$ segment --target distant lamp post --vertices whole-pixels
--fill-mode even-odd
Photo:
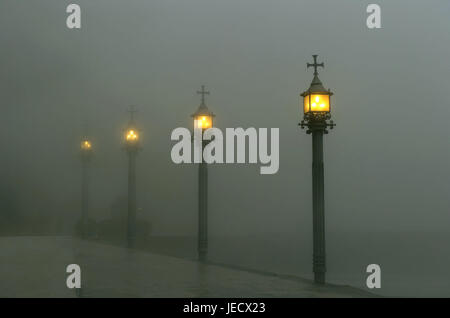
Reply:
[[[81,218],[80,222],[81,238],[87,238],[88,234],[88,226],[89,194],[89,167],[92,154],[92,143],[88,138],[84,138],[81,142],[80,148],[81,152],[82,173],[81,194]]]
[[[124,135],[125,147],[128,154],[128,205],[127,228],[127,247],[132,248],[135,246],[136,238],[136,158],[138,150],[140,149],[139,144],[139,132],[135,124],[133,115],[136,111],[132,106],[129,111],[130,113],[130,120],[127,128]]]
[[[208,178],[207,163],[204,162],[203,157],[203,151],[206,145],[210,141],[203,141],[203,137],[202,139],[201,150],[202,160],[199,165],[198,198],[198,257],[200,261],[205,261],[207,257],[208,245]],[[205,101],[205,95],[209,95],[209,91],[205,91],[204,85],[202,85],[201,90],[196,92],[201,95],[201,103],[196,112],[192,116],[194,119],[194,129],[201,129],[202,136],[205,129],[213,128],[213,119],[215,116],[207,107]]]
[[[323,135],[328,133],[328,126],[331,130],[335,125],[331,119],[331,105],[330,98],[333,94],[330,90],[326,90],[319,79],[317,69],[319,67],[324,67],[324,63],[317,63],[317,55],[313,55],[314,63],[307,63],[307,67],[314,67],[314,77],[309,88],[300,95],[303,97],[303,108],[304,117],[300,124],[302,129],[307,128],[306,134],[312,134],[312,143],[313,157],[312,174],[313,178],[312,182],[313,204],[313,265],[314,279],[315,283],[321,284],[325,283],[326,264],[325,241],[325,226],[324,203],[324,176],[323,153]]]

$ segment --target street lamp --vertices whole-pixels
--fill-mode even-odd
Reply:
[[[125,147],[128,154],[128,205],[127,228],[127,247],[132,248],[135,246],[136,236],[136,167],[135,165],[137,153],[140,148],[139,146],[140,138],[139,131],[136,126],[134,121],[133,114],[136,111],[132,108],[129,110],[130,114],[130,120],[124,134]]]
[[[204,85],[202,85],[201,90],[196,93],[201,95],[201,103],[196,112],[192,116],[194,119],[194,129],[201,129],[202,138],[201,145],[201,154],[202,159],[199,167],[198,209],[198,257],[200,261],[205,261],[207,257],[208,243],[208,218],[207,214],[208,208],[208,178],[207,163],[204,162],[203,157],[203,150],[209,141],[203,141],[203,132],[207,129],[213,127],[213,119],[215,116],[207,107],[205,103],[205,95],[209,95],[209,92],[205,91]]]
[[[314,63],[307,63],[307,68],[314,67],[314,77],[309,88],[299,96],[303,97],[303,108],[304,117],[300,124],[302,129],[307,128],[306,134],[312,134],[313,163],[312,167],[313,219],[313,265],[314,279],[315,283],[321,284],[325,283],[326,262],[325,249],[325,226],[324,203],[324,177],[323,154],[323,135],[328,133],[328,126],[331,130],[335,125],[331,119],[331,107],[330,98],[333,94],[330,90],[326,90],[318,77],[317,67],[324,67],[324,63],[317,63],[317,55],[313,55]]]
[[[81,237],[85,239],[88,235],[88,223],[89,185],[89,165],[92,154],[92,144],[90,140],[85,137],[81,142],[80,146],[81,154],[82,172],[81,195],[81,219],[80,221]]]

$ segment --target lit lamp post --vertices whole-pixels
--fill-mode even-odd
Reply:
[[[207,214],[208,208],[208,177],[207,164],[203,160],[203,151],[208,141],[203,141],[203,138],[202,138],[201,151],[201,163],[199,163],[199,168],[198,209],[198,257],[200,261],[205,261],[207,256],[208,244],[208,218]],[[205,91],[204,85],[202,85],[201,90],[196,92],[201,95],[201,103],[198,109],[192,116],[194,119],[194,129],[201,129],[202,136],[204,131],[205,130],[213,126],[213,119],[215,116],[207,107],[205,103],[205,95],[209,95],[209,92]]]
[[[138,130],[135,125],[133,117],[135,110],[131,109],[129,112],[131,117],[124,135],[125,143],[126,150],[128,154],[128,205],[127,228],[127,247],[132,248],[135,246],[136,234],[136,168],[135,166],[137,153],[139,149],[139,134]]]
[[[312,149],[313,153],[312,176],[313,210],[313,265],[314,279],[315,283],[321,284],[325,283],[326,262],[325,251],[325,226],[324,203],[324,177],[323,154],[323,135],[328,133],[328,126],[331,130],[335,125],[331,119],[331,107],[330,98],[333,94],[330,90],[326,90],[319,79],[317,69],[319,66],[324,67],[323,63],[317,63],[317,55],[313,55],[314,63],[307,63],[307,67],[314,67],[314,77],[308,90],[302,93],[304,118],[300,124],[301,128],[307,128],[306,134],[312,134]]]
[[[85,239],[88,235],[88,221],[89,187],[89,165],[92,154],[92,143],[88,138],[84,138],[82,141],[80,146],[81,150],[82,175],[81,194],[81,202],[82,200],[81,209],[81,219],[80,221],[81,237]]]

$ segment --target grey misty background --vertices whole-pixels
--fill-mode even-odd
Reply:
[[[449,88],[450,62],[450,4],[446,1],[376,1],[382,8],[382,30],[368,30],[365,25],[367,1],[272,1],[240,0],[76,1],[82,8],[82,30],[70,30],[65,27],[67,1],[0,1],[0,136],[1,140],[0,227],[3,235],[39,233],[71,235],[80,211],[80,179],[79,144],[86,123],[95,151],[92,167],[91,217],[98,221],[111,216],[111,204],[126,197],[126,155],[121,145],[121,133],[128,120],[127,105],[138,105],[143,148],[138,157],[138,198],[139,216],[151,223],[152,237],[179,237],[194,254],[197,225],[197,167],[193,165],[174,165],[170,158],[170,132],[177,127],[192,127],[190,116],[200,103],[195,91],[204,83],[211,92],[206,104],[216,115],[216,127],[280,127],[280,171],[274,175],[259,175],[259,165],[212,165],[209,170],[209,225],[211,258],[217,261],[309,277],[311,270],[312,219],[311,210],[311,138],[296,125],[301,118],[299,95],[310,83],[313,71],[305,69],[315,53],[326,65],[319,75],[325,86],[335,92],[332,115],[338,127],[325,137],[325,185],[328,267],[330,281],[364,287],[366,264],[379,263],[382,269],[382,295],[450,295],[449,252],[450,206]],[[178,253],[189,254],[183,246]],[[10,224],[21,225],[12,231]]]

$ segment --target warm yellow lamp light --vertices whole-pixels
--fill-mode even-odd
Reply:
[[[128,129],[126,132],[126,141],[129,142],[135,142],[139,139],[139,135],[136,129]]]
[[[198,129],[207,129],[212,127],[212,116],[206,115],[200,115],[194,117],[194,127]]]
[[[205,130],[213,127],[213,117],[216,117],[215,116],[208,108],[205,103],[205,95],[209,95],[209,91],[205,91],[205,87],[206,86],[202,85],[201,90],[196,92],[201,95],[201,101],[200,105],[195,113],[190,116],[194,118],[194,129],[200,129]]]
[[[330,94],[323,94],[312,93],[308,94],[304,94],[304,112],[305,114],[309,113],[320,112],[330,112]]]
[[[87,140],[83,140],[85,141],[82,141],[81,145],[81,149],[84,150],[90,150],[92,147],[91,142]]]
[[[307,63],[307,67],[314,67],[314,76],[309,88],[304,92],[299,95],[303,97],[303,110],[306,120],[316,119],[329,119],[331,115],[331,106],[330,97],[334,94],[329,90],[325,89],[323,85],[318,76],[317,67],[324,67],[324,63],[317,63],[317,55],[313,55],[314,63]]]

